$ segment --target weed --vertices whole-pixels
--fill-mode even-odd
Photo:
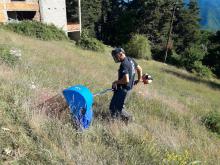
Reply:
[[[105,49],[105,47],[103,43],[95,38],[90,37],[87,30],[84,30],[82,33],[80,40],[77,43],[77,45],[84,49],[95,51],[98,51],[103,52]]]
[[[12,67],[13,67],[18,63],[20,56],[20,54],[19,50],[13,49],[6,45],[0,45],[0,60],[6,64]]]
[[[220,135],[220,113],[217,111],[213,111],[211,112],[210,112],[204,116],[202,117],[202,121],[207,128],[213,132],[215,132]]]
[[[171,165],[169,164],[176,165],[188,165],[190,162],[189,152],[186,149],[183,154],[172,153],[168,152],[165,154],[165,158],[163,160],[163,164],[166,165]]]

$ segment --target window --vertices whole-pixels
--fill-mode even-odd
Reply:
[[[10,20],[20,20],[18,21],[25,20],[31,20],[35,17],[36,13],[36,11],[7,11],[9,21]]]

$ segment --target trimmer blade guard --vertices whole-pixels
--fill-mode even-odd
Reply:
[[[85,129],[89,127],[92,121],[93,117],[92,104],[93,106],[93,95],[88,88],[82,85],[77,85],[68,88],[63,91],[63,94],[69,107],[71,112],[70,112],[72,116],[72,120],[77,120],[73,122],[75,122],[81,126],[79,127]]]

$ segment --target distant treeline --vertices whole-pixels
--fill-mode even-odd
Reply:
[[[133,35],[138,34],[144,35],[150,40],[151,44],[152,57],[156,60],[164,61],[165,51],[167,47],[167,41],[170,27],[172,27],[172,31],[171,38],[168,43],[169,50],[166,62],[177,66],[186,68],[189,71],[195,72],[202,76],[211,76],[212,72],[220,78],[220,32],[214,33],[206,31],[202,31],[200,28],[200,23],[199,8],[196,0],[191,0],[187,5],[183,3],[183,0],[175,1],[177,0],[126,0],[128,1],[120,0],[81,0],[82,6],[82,23],[83,29],[88,29],[91,36],[95,37],[104,43],[113,46],[122,46],[129,42]],[[72,7],[77,4],[77,0],[67,0],[67,4],[70,4],[67,13],[69,18],[77,18],[77,8]],[[174,12],[173,23],[171,26],[171,17]]]

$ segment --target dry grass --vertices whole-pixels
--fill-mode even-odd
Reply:
[[[135,122],[127,126],[119,121],[111,122],[102,115],[107,113],[111,94],[96,98],[96,103],[93,109],[99,117],[95,118],[90,129],[81,134],[78,133],[73,130],[69,119],[59,120],[56,118],[49,118],[45,113],[41,113],[34,111],[33,107],[43,101],[56,94],[61,92],[64,88],[76,84],[83,84],[89,87],[93,93],[111,86],[111,82],[117,78],[116,72],[118,66],[113,63],[108,51],[102,54],[82,50],[75,47],[72,43],[66,42],[48,42],[35,40],[4,31],[0,29],[0,43],[8,44],[23,50],[22,55],[21,62],[16,68],[12,69],[4,65],[0,65],[0,88],[2,92],[0,94],[0,128],[8,128],[12,131],[6,132],[1,130],[0,145],[2,152],[8,147],[12,152],[10,156],[3,152],[0,157],[5,163],[30,164],[163,164],[163,160],[172,164],[181,164],[180,160],[168,160],[166,155],[172,153],[178,157],[187,159],[187,164],[197,160],[203,162],[200,164],[220,164],[220,141],[218,136],[208,131],[200,122],[200,118],[206,113],[214,109],[219,110],[220,106],[219,98],[220,96],[220,88],[213,88],[213,85],[220,84],[218,80],[211,82],[203,80],[199,81],[192,79],[193,75],[189,74],[184,71],[157,62],[151,61],[138,60],[138,63],[149,73],[154,77],[154,81],[152,85],[146,86],[137,86],[127,107],[129,112],[133,114],[135,118]],[[189,156],[184,155],[185,151],[189,152]]]

